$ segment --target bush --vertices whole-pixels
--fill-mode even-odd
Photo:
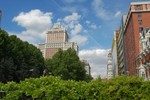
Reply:
[[[30,78],[20,82],[21,83],[9,82],[6,84],[0,83],[0,90],[5,92],[7,93],[0,98],[3,100],[19,100],[17,99],[26,100],[33,100],[31,99],[38,100],[142,100],[148,100],[150,97],[149,92],[150,94],[150,81],[144,81],[143,79],[135,77],[120,76],[106,81],[98,80],[94,80],[88,83],[84,81],[79,81],[79,82],[71,80],[66,80],[68,81],[63,80],[59,77],[45,76],[46,77],[34,78]]]

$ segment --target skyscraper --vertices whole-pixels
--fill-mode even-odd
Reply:
[[[118,73],[119,75],[123,74],[127,74],[125,59],[125,50],[124,35],[124,29],[123,31],[126,18],[126,15],[123,15],[121,22],[121,23],[118,33],[116,40],[117,46],[117,51],[118,65]]]
[[[45,59],[50,58],[52,58],[54,54],[59,50],[57,49],[68,50],[66,49],[71,48],[77,51],[78,53],[78,45],[76,43],[72,42],[68,42],[68,34],[65,28],[64,28],[58,23],[56,23],[53,27],[53,28],[48,31],[46,35],[46,43],[42,44],[39,44],[39,48],[43,54],[43,56]]]
[[[111,51],[112,59],[112,64],[113,76],[117,76],[118,74],[118,58],[117,47],[118,49],[117,44],[118,44],[116,40],[118,37],[118,31],[117,29],[114,33],[114,38],[113,39]]]

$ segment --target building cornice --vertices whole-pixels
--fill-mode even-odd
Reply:
[[[129,8],[127,16],[124,27],[124,35],[126,30],[126,29],[129,22],[130,17],[132,13],[145,12],[150,12],[150,8],[149,10],[131,10],[131,5],[130,8]]]
[[[146,4],[150,4],[150,1],[146,1],[144,2],[131,2],[131,5],[137,5]]]

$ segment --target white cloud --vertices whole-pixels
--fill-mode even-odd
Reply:
[[[78,33],[82,31],[83,28],[81,24],[78,24],[73,27],[75,28],[71,30],[71,35],[74,36],[78,34]]]
[[[27,41],[34,44],[38,44],[36,43],[42,41],[46,38],[45,37],[46,32],[52,24],[52,13],[50,12],[45,13],[37,9],[33,10],[32,10],[28,12],[22,12],[17,16],[12,19],[14,20],[12,21],[17,22],[18,25],[26,29],[25,31],[20,32],[20,34],[15,34],[22,39],[22,40]]]
[[[80,2],[85,2],[87,0],[62,0],[67,3],[79,2],[82,3]]]
[[[88,20],[85,21],[86,24],[90,24],[91,22]]]
[[[105,6],[102,1],[104,0],[94,0],[92,4],[93,7],[95,11],[97,16],[102,19],[105,20],[110,20],[117,17],[121,15],[121,13],[122,12],[118,11],[115,13],[111,12],[111,10],[108,10],[103,7]]]
[[[65,22],[68,23],[72,21],[78,21],[81,17],[82,16],[77,14],[79,13],[72,13],[72,15],[66,16],[64,19]]]
[[[75,12],[77,11],[77,7],[73,6],[65,6],[64,8],[63,6],[61,10],[67,12],[72,12],[70,13]]]
[[[64,24],[68,30],[70,30],[71,35],[70,33],[70,39],[69,40],[73,42],[76,42],[79,46],[83,45],[87,42],[88,38],[87,36],[83,35],[81,35],[81,32],[86,32],[83,30],[85,30],[81,24],[80,25],[79,21],[81,17],[82,16],[77,13],[71,13],[73,14],[64,17],[63,20]]]
[[[90,27],[92,29],[94,29],[101,28],[100,24],[99,26],[94,23],[92,23],[88,20],[85,21],[85,22],[89,28]]]
[[[90,63],[91,69],[91,73],[94,78],[96,78],[100,75],[103,79],[104,78],[106,77],[107,65],[107,58],[108,50],[106,49],[91,49],[87,50],[83,50],[79,51],[79,55],[80,59],[84,59],[88,61]]]
[[[70,41],[74,42],[80,45],[80,46],[85,44],[88,39],[88,37],[83,35],[78,35],[80,34],[76,35],[75,35],[71,37]]]
[[[117,11],[114,16],[117,17],[119,17],[121,15],[121,11]]]
[[[98,17],[100,17],[102,19],[110,19],[109,13],[107,13],[107,12],[104,8],[104,6],[102,0],[94,0],[92,4],[93,7]]]
[[[93,29],[97,29],[97,26],[95,24],[91,24],[90,27]]]
[[[85,29],[84,28],[83,32],[86,33],[89,31]]]

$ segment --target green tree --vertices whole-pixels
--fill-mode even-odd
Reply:
[[[71,79],[74,80],[78,81],[81,80],[85,80],[86,78],[86,73],[84,63],[80,61],[80,60],[75,50],[74,50],[70,48],[68,50],[64,51],[60,49],[59,50],[53,57],[52,59],[47,59],[45,65],[46,63],[47,70],[48,68],[48,73],[54,76],[60,76],[62,79],[67,80]]]
[[[18,38],[14,35],[9,36],[7,32],[3,30],[0,30],[0,81],[6,83],[4,82],[13,81],[19,82],[20,80],[24,80],[25,78],[32,77],[38,77],[42,75],[43,75],[44,65],[44,59],[42,55],[42,54],[38,48],[33,45],[23,41]]]

